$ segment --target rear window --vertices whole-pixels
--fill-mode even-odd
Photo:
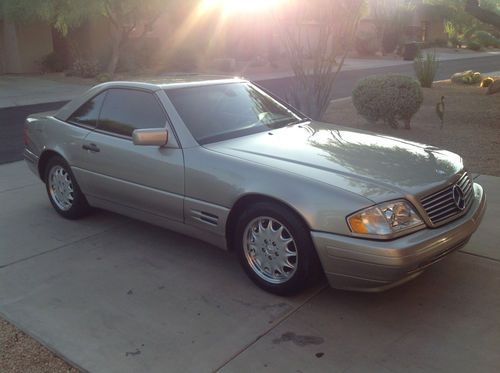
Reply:
[[[99,114],[106,92],[103,92],[85,103],[81,106],[72,114],[68,120],[68,122],[86,127],[95,128],[97,125]]]
[[[284,105],[250,83],[233,83],[171,89],[167,89],[166,93],[183,121],[195,139],[201,144],[209,143],[269,130],[295,123],[303,119],[300,115],[293,112]]]

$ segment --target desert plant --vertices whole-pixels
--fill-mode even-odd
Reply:
[[[477,51],[481,50],[481,44],[476,41],[472,40],[467,42],[467,48],[474,51]]]
[[[366,0],[314,0],[299,0],[291,2],[288,7],[280,7],[280,11],[275,14],[278,22],[277,28],[283,44],[284,52],[294,74],[294,78],[287,95],[288,101],[294,106],[313,119],[321,119],[325,113],[330,103],[335,82],[354,40],[360,19],[364,13]],[[305,32],[311,19],[316,22],[317,33]]]
[[[421,53],[414,61],[414,69],[417,77],[422,87],[431,88],[439,65],[439,61],[436,56],[435,52],[431,53],[426,53],[425,58]]]
[[[462,43],[461,42],[456,26],[451,22],[450,21],[446,21],[444,25],[444,30],[448,37],[449,42],[453,48],[460,48]]]
[[[358,113],[370,122],[374,122],[381,120],[394,128],[398,128],[398,120],[404,120],[405,128],[410,129],[410,121],[413,116],[419,109],[423,101],[423,94],[419,82],[415,79],[404,75],[391,74],[387,75],[373,75],[363,79],[357,85],[352,94],[353,103]]]

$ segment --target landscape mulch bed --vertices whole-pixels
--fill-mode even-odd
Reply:
[[[485,95],[486,89],[476,85],[472,86],[451,84],[448,80],[434,83],[433,88],[423,88],[424,94],[424,102],[421,108],[412,121],[412,130],[398,129],[393,129],[381,122],[373,125],[357,114],[351,100],[333,101],[325,116],[325,121],[345,126],[371,131],[439,147],[455,152],[462,156],[468,169],[475,173],[500,176],[500,94],[492,95]],[[435,107],[443,95],[445,99],[445,117],[443,129]]]
[[[4,320],[0,319],[0,372],[7,373],[24,373],[28,372],[45,373],[77,373],[79,371],[65,362],[33,339]]]

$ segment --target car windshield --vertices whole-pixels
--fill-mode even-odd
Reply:
[[[297,123],[305,119],[298,114],[293,112],[282,104],[275,100],[257,87],[245,82],[230,83],[202,86],[167,89],[166,92],[180,116],[198,143],[205,144],[229,139],[278,128]]]

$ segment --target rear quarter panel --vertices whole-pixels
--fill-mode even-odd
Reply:
[[[82,148],[82,141],[89,132],[89,130],[84,128],[69,124],[59,120],[51,116],[29,116],[25,124],[27,133],[28,141],[26,148],[40,158],[44,157],[44,152],[51,151],[55,152],[65,159],[70,166],[77,166],[81,163],[84,152]]]

